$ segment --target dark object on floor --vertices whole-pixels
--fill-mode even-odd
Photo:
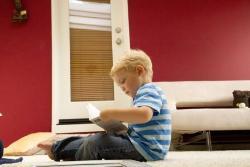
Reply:
[[[0,139],[0,165],[4,164],[17,163],[22,161],[24,159],[21,157],[16,159],[2,158],[3,154],[4,147],[2,142]]]
[[[0,160],[0,165],[5,164],[10,164],[15,163],[22,162],[23,158],[24,157],[20,157],[16,159],[2,158]]]
[[[0,139],[0,158],[2,158],[3,154],[3,147],[4,149],[2,141]]]

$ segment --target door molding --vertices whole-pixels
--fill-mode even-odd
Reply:
[[[85,107],[86,102],[71,102],[70,97],[71,96],[70,89],[70,47],[69,18],[69,4],[68,0],[51,0],[52,12],[52,79],[52,132],[59,133],[88,132],[102,130],[95,125],[90,123],[68,124],[59,124],[59,120],[66,119],[86,119],[88,116]],[[114,63],[118,60],[120,55],[126,50],[130,49],[129,34],[128,9],[127,0],[111,0],[111,17],[112,37],[112,41],[113,63]],[[130,104],[130,100],[114,83],[114,101],[97,101],[90,102],[95,105],[100,109],[112,107],[128,107]],[[116,29],[121,29],[120,32]]]

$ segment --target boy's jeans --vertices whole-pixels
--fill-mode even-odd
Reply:
[[[146,161],[142,155],[140,155],[134,147],[127,136],[122,135],[118,135],[103,133],[98,133],[92,136],[84,137],[70,137],[60,141],[56,142],[52,147],[52,152],[56,161],[63,160],[67,160],[71,161],[78,160],[96,160],[105,159],[109,160],[114,159],[131,159],[139,161]]]

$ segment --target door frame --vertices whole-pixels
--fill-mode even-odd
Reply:
[[[59,120],[66,120],[82,118],[87,120],[88,116],[86,108],[84,107],[87,102],[71,102],[70,83],[70,47],[69,18],[69,5],[68,0],[51,0],[52,30],[52,132],[59,133],[89,132],[96,131],[100,131],[101,129],[95,125],[87,121],[80,123],[59,123]],[[129,30],[128,13],[128,5],[127,0],[111,0],[112,43],[113,61],[114,64],[117,61],[122,53],[130,48]],[[90,101],[100,109],[103,109],[111,107],[128,107],[130,104],[130,99],[114,84],[114,101]],[[121,27],[121,32],[117,31],[117,27]],[[120,40],[121,44],[118,44],[117,40]]]

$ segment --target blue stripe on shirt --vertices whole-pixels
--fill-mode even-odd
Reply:
[[[164,159],[164,157],[167,153],[170,145],[171,137],[171,118],[169,110],[166,108],[167,102],[166,98],[163,91],[158,87],[152,83],[148,83],[139,88],[133,102],[135,106],[139,107],[142,106],[147,106],[153,108],[153,115],[152,119],[148,122],[143,124],[133,124],[129,125],[129,132],[130,130],[129,136],[131,141],[137,150],[143,155],[146,160],[157,160]]]

